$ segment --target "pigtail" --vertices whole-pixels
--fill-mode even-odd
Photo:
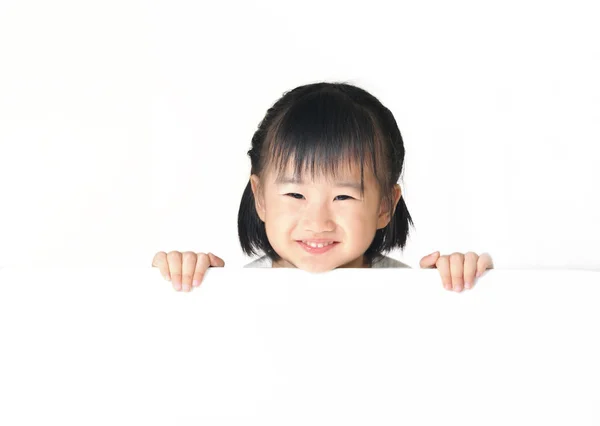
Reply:
[[[409,227],[414,224],[410,215],[403,197],[401,197],[397,204],[396,209],[390,221],[386,227],[377,230],[375,235],[368,249],[364,254],[368,263],[372,264],[380,261],[388,253],[393,250],[398,248],[403,251],[409,235]]]
[[[394,215],[388,225],[390,228],[388,233],[390,251],[392,249],[399,248],[402,252],[405,247],[409,234],[409,229],[411,225],[414,226],[414,224],[403,197],[401,197],[396,208]]]
[[[261,251],[267,252],[272,249],[268,240],[266,233],[265,225],[260,218],[256,210],[254,195],[249,181],[243,193],[238,213],[238,234],[241,246],[244,253],[249,256],[255,255],[259,255]]]

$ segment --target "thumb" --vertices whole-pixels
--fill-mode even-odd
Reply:
[[[439,256],[439,251],[434,252],[422,258],[420,262],[420,267],[423,268],[429,268],[436,264],[437,260]]]
[[[209,252],[208,254],[210,261],[210,266],[213,267],[224,267],[225,263],[222,259],[215,255]]]

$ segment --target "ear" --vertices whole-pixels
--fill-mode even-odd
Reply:
[[[251,187],[254,197],[255,203],[255,207],[258,215],[261,221],[265,222],[265,217],[266,217],[264,205],[264,198],[260,189],[260,184],[259,186],[260,181],[258,176],[253,174],[250,178]]]
[[[393,209],[391,212],[387,210],[385,203],[383,199],[380,205],[378,221],[377,225],[377,229],[381,229],[388,225],[399,201],[402,195],[401,190],[399,184],[395,184],[393,190]]]

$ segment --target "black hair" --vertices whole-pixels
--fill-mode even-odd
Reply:
[[[325,176],[335,176],[344,159],[350,167],[360,157],[361,185],[361,196],[364,191],[364,165],[375,175],[381,200],[385,200],[389,212],[393,210],[393,188],[402,174],[405,152],[402,138],[394,116],[378,99],[363,89],[347,83],[320,82],[301,86],[287,92],[269,108],[254,134],[248,154],[251,160],[251,173],[261,177],[272,165],[281,176],[289,159],[294,158],[294,172],[296,177],[309,168],[314,179],[316,169]],[[269,242],[264,224],[258,215],[251,185],[249,181],[243,193],[238,214],[238,234],[243,252],[247,255],[260,255],[262,250],[274,263],[281,259]],[[380,260],[384,254],[396,248],[404,249],[409,233],[409,225],[414,225],[405,203],[403,193],[387,227],[377,230],[371,243],[364,255],[369,264]]]

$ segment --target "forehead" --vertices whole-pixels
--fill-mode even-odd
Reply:
[[[278,170],[272,170],[270,173],[272,182],[279,185],[291,184],[326,183],[335,186],[355,188],[360,191],[361,187],[361,178],[360,165],[349,166],[340,164],[335,170],[327,170],[323,171],[318,169],[314,171],[314,179],[312,174],[308,169],[301,170],[298,174],[294,174],[294,163],[290,161],[284,169]],[[369,169],[365,168],[363,172],[363,179],[365,188],[373,186],[375,181]]]

